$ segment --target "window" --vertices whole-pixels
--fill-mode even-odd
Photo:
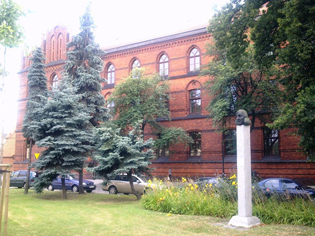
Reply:
[[[201,90],[199,89],[194,89],[196,90],[191,90],[189,91],[190,107],[190,113],[200,113],[201,111]]]
[[[236,155],[237,148],[236,143],[236,130],[228,130],[224,132],[224,154],[227,155]]]
[[[58,84],[59,80],[57,75],[54,75],[52,81],[52,87],[55,88],[59,85]]]
[[[140,64],[139,60],[135,59],[133,62],[131,67],[132,71],[132,78],[138,78],[140,77],[140,73],[142,73],[138,70],[134,70],[137,68],[140,68]]]
[[[139,68],[140,68],[140,63],[136,58],[132,64],[132,69]]]
[[[280,180],[282,184],[282,188],[285,189],[299,189],[299,185],[295,183],[291,180]]]
[[[195,49],[192,49],[189,55],[189,62],[190,68],[189,66],[189,71],[195,71],[200,69],[200,53],[198,49],[194,48]]]
[[[169,72],[169,62],[168,57],[164,54],[160,57],[159,64],[159,75],[162,76],[168,76]]]
[[[51,60],[49,61],[54,61],[55,59],[55,52],[56,48],[54,47],[56,47],[55,42],[55,38],[53,35],[50,40],[51,40],[50,45],[51,49],[50,47],[51,53]]]
[[[115,82],[115,67],[113,65],[109,65],[111,66],[108,66],[107,73],[107,84],[114,84]]]
[[[279,180],[268,180],[270,181],[266,181],[264,185],[265,188],[270,188],[268,189],[273,190],[280,189],[280,185]]]
[[[27,176],[27,171],[20,171],[18,177]]]
[[[274,130],[267,128],[269,127],[265,127],[263,128],[264,138],[264,155],[267,156],[279,156],[279,137],[278,130]]]
[[[156,150],[156,153],[158,157],[168,157],[169,155],[169,144],[164,144],[166,143],[162,144],[160,148]],[[161,139],[161,134],[156,135],[158,136],[158,139]]]
[[[189,135],[192,139],[193,141],[190,145],[190,156],[193,157],[200,157],[201,155],[201,132],[190,132]]]

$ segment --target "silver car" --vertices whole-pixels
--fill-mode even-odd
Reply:
[[[121,193],[128,194],[132,193],[129,181],[128,182],[128,178],[126,174],[122,174],[120,175],[116,175],[115,179],[111,180],[110,181],[106,186],[102,186],[102,189],[105,191],[109,191],[109,194],[114,194]],[[144,176],[138,177],[140,176],[133,175],[132,177],[133,181],[133,185],[136,191],[140,192],[144,192],[148,184],[147,183],[146,177]]]

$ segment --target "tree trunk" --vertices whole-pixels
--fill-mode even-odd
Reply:
[[[137,200],[140,200],[142,195],[143,194],[135,190],[133,183],[132,176],[132,174],[130,170],[127,174],[128,178],[131,188],[132,192],[137,198]]]
[[[65,182],[65,176],[63,176],[61,177],[62,187],[62,193],[63,199],[67,199],[67,196]]]
[[[78,171],[79,173],[79,194],[84,194],[83,181],[83,167]]]
[[[31,163],[32,149],[33,141],[30,137],[29,141],[30,143],[29,142],[30,147],[29,145],[28,161],[28,166],[26,180],[24,191],[24,194],[28,194],[29,185],[30,175]]]

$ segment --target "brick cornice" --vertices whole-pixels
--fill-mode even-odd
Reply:
[[[164,50],[168,48],[173,47],[179,46],[185,44],[189,42],[194,43],[192,42],[204,41],[210,38],[211,36],[210,34],[206,33],[192,37],[183,38],[178,40],[172,41],[170,41],[155,43],[147,45],[140,45],[142,44],[137,45],[137,44],[132,47],[124,49],[117,48],[117,51],[114,50],[111,52],[106,53],[102,58],[105,60],[112,60],[112,59],[124,57],[132,55],[137,55],[141,53],[148,52],[156,50]]]

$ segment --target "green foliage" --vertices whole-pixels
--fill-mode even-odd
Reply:
[[[225,218],[230,218],[237,213],[237,187],[236,176],[234,175],[227,179],[220,180],[218,184],[197,185],[190,181],[188,183],[184,177],[182,183],[164,183],[161,181],[155,181],[149,184],[152,190],[142,197],[141,201],[141,205],[146,209],[157,211],[177,214],[200,215],[213,216]],[[258,217],[264,224],[282,224],[301,225],[315,227],[315,204],[309,200],[301,198],[296,198],[289,200],[280,199],[276,196],[267,199],[260,190],[253,187],[253,215]]]
[[[168,147],[181,143],[185,145],[192,143],[192,138],[187,135],[186,131],[181,128],[175,127],[166,128],[162,126],[161,125],[159,129],[160,131],[158,137],[154,142],[154,149],[157,150],[167,146]]]
[[[19,5],[11,0],[1,0],[0,9],[0,44],[4,46],[5,47],[14,47],[21,43],[23,39],[23,30],[19,22],[20,17],[24,15],[24,13]]]
[[[199,191],[199,187],[191,182],[187,184],[186,179],[183,178],[183,182],[179,187],[169,182],[165,184],[159,181],[154,181],[151,186],[153,191],[148,191],[147,194],[142,197],[141,202],[142,206],[147,209],[152,210],[173,214],[196,215],[203,215],[220,217],[225,218],[229,218],[236,214],[237,214],[237,204],[233,202],[219,198],[219,197],[215,192],[208,193],[205,191]]]
[[[43,107],[47,101],[48,92],[47,91],[47,80],[44,69],[44,62],[45,58],[41,48],[37,48],[33,53],[33,55],[30,59],[32,62],[27,76],[28,80],[28,88],[29,94],[27,103],[26,108],[26,113],[24,117],[22,130],[24,138],[31,138],[36,141],[37,130],[39,127],[39,122],[41,122],[43,113]]]
[[[249,112],[251,121],[251,131],[254,128],[256,119],[264,123],[270,122],[274,114],[269,112],[277,109],[281,93],[278,88],[276,79],[270,79],[269,75],[275,75],[273,68],[262,68],[255,62],[253,48],[248,46],[246,53],[239,55],[238,59],[239,64],[229,60],[226,56],[229,48],[220,50],[216,45],[222,40],[218,38],[214,46],[208,46],[207,52],[209,56],[213,56],[214,58],[201,73],[210,76],[210,80],[205,84],[212,98],[207,108],[214,123],[214,126],[220,129],[223,129],[230,126],[231,120],[235,115],[236,111],[240,109],[244,109]]]
[[[123,135],[120,129],[115,129],[111,127],[102,127],[96,130],[96,136],[98,140],[98,145],[97,154],[95,158],[99,165],[93,168],[87,168],[97,175],[102,177],[107,180],[120,173],[124,173],[145,174],[150,175],[151,168],[147,167],[151,164],[150,160],[154,158],[153,150],[151,148],[153,145],[153,140],[151,139],[144,141],[142,132],[138,124],[136,124],[135,128],[128,133],[128,135]]]
[[[94,137],[90,131],[89,126],[90,113],[86,111],[85,107],[79,102],[82,95],[77,95],[75,90],[67,79],[64,79],[61,84],[60,89],[52,92],[51,97],[45,105],[42,112],[44,116],[40,124],[38,132],[37,146],[45,148],[40,157],[34,164],[34,166],[37,170],[42,172],[35,182],[34,187],[37,192],[42,192],[44,187],[45,187],[59,174],[65,175],[74,170],[78,170],[82,169],[83,164],[87,156],[90,152],[94,143]]]
[[[315,56],[315,28],[313,20],[315,16],[315,2],[308,0],[291,0],[287,1],[277,0],[272,1],[258,0],[232,0],[221,11],[217,13],[211,21],[208,29],[212,33],[216,48],[208,51],[209,56],[214,56],[214,60],[209,65],[210,69],[204,73],[213,76],[225,75],[225,79],[216,79],[210,84],[210,93],[214,98],[208,108],[210,113],[216,124],[224,126],[227,122],[226,117],[233,115],[233,109],[245,108],[255,119],[257,111],[262,113],[263,120],[258,117],[263,123],[276,121],[272,126],[276,130],[292,126],[298,128],[298,133],[301,137],[300,144],[304,152],[308,153],[314,146],[314,139],[311,134],[315,132],[312,126],[312,111],[306,112],[307,118],[296,115],[306,102],[302,95],[312,100],[314,89],[306,90],[315,83],[315,68],[314,64]],[[241,87],[234,81],[235,77],[242,83]],[[257,101],[250,98],[250,93],[257,97]],[[234,93],[230,92],[232,85]],[[231,103],[234,99],[236,104]],[[264,3],[266,8],[262,9]],[[242,81],[242,77],[247,79]],[[251,67],[247,66],[249,62]]]
[[[100,57],[105,54],[100,48],[98,44],[95,43],[93,34],[94,22],[90,10],[90,6],[88,6],[84,15],[80,18],[81,32],[77,35],[73,36],[72,41],[68,43],[67,47],[69,50],[67,53],[67,60],[64,68],[65,76],[71,78],[73,86],[77,89],[77,93],[82,95],[80,102],[85,105],[92,116],[90,122],[96,127],[99,123],[108,119],[107,109],[104,107],[105,103],[103,95],[101,93],[102,90],[101,83],[105,81],[100,75],[103,70],[103,61]]]
[[[144,70],[136,68],[130,73],[129,77],[125,78],[122,83],[118,84],[108,100],[109,103],[114,102],[115,121],[120,128],[124,129],[128,129],[128,127],[133,125],[140,120],[142,120],[142,128],[143,132],[145,127],[148,123],[152,128],[156,127],[157,123],[156,119],[159,117],[169,119],[170,114],[165,104],[169,97],[168,93],[169,89],[168,85],[164,79],[156,75],[152,76],[146,76]]]

